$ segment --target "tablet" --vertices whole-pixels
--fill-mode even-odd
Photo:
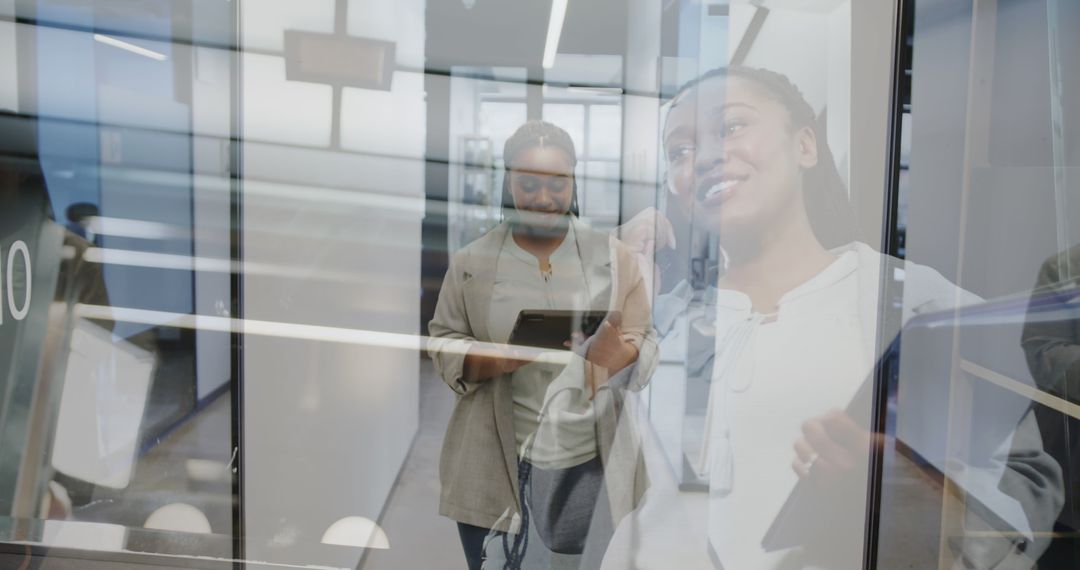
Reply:
[[[592,336],[609,314],[617,314],[617,312],[591,310],[585,311],[563,310],[523,310],[519,313],[509,340],[509,344],[556,350],[566,350],[565,342],[571,339],[574,332],[581,332],[586,338]]]
[[[822,524],[823,518],[845,500],[845,495],[865,491],[857,486],[838,486],[825,489],[817,488],[805,478],[800,478],[762,539],[762,547],[768,552],[814,543],[826,543],[834,529]],[[857,425],[865,427],[870,425],[871,407],[873,403],[873,390],[877,374],[868,376],[844,411]],[[896,361],[894,351],[889,351],[880,365],[893,365]],[[867,449],[867,458],[869,461],[871,450]]]
[[[982,519],[992,521],[994,532],[1032,534],[1032,528],[1020,502],[1000,483],[1007,467],[1002,458],[1011,461],[1013,436],[1031,408],[1033,402],[1025,395],[979,377],[972,371],[985,370],[1037,390],[1027,369],[1026,357],[1020,342],[1022,329],[1031,316],[1024,313],[1028,305],[1008,300],[998,303],[990,303],[913,317],[903,328],[903,347],[914,357],[904,360],[904,374],[900,374],[900,336],[893,342],[846,409],[858,425],[869,426],[874,403],[873,386],[883,377],[891,387],[903,383],[905,410],[893,416],[885,431],[913,453],[918,463],[947,478],[963,493],[966,509],[977,508]],[[781,509],[761,543],[767,552],[816,542],[830,527],[820,523],[842,498],[829,493],[844,493],[845,489],[822,490],[801,478]],[[959,417],[954,410],[979,410]],[[852,487],[845,492],[856,493],[866,490]],[[964,387],[954,393],[955,384]]]

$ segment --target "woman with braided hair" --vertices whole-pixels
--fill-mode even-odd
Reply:
[[[669,106],[662,136],[667,165],[668,216],[650,208],[621,228],[624,241],[644,255],[677,245],[673,238],[689,224],[717,240],[722,264],[704,283],[693,284],[674,271],[676,285],[657,297],[654,324],[666,344],[686,335],[688,394],[696,373],[708,398],[699,446],[687,449],[687,468],[708,486],[708,495],[683,492],[654,478],[641,508],[617,531],[604,568],[714,568],[763,570],[797,568],[857,569],[862,567],[871,445],[880,440],[871,434],[867,381],[878,358],[877,337],[891,340],[898,329],[880,330],[893,321],[880,318],[879,285],[884,269],[904,269],[905,293],[901,322],[923,311],[942,310],[979,299],[955,287],[934,270],[885,256],[858,240],[853,210],[811,106],[787,77],[767,70],[735,67],[712,70],[680,89]],[[789,518],[781,536],[768,534],[799,480],[825,500],[810,521]],[[1041,474],[1018,485],[1035,493],[1055,486],[1054,469],[1040,449],[1016,455],[1034,467],[1013,472]],[[662,267],[655,276],[661,280],[671,275]]]
[[[457,396],[440,460],[441,498],[440,513],[456,521],[470,570],[485,568],[587,568],[586,538],[598,545],[621,515],[630,512],[641,492],[635,458],[611,452],[620,391],[641,389],[651,376],[654,351],[648,296],[633,253],[606,233],[594,230],[577,217],[576,156],[572,140],[565,130],[544,121],[529,121],[506,140],[503,200],[505,222],[453,255],[430,326],[429,352],[440,375]],[[540,352],[507,345],[520,313],[526,310],[602,311],[609,315],[592,337],[567,343],[574,351]],[[619,492],[604,491],[612,483]]]

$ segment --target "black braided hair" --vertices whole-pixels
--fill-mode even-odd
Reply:
[[[818,161],[816,165],[804,171],[803,178],[804,204],[814,234],[824,247],[831,249],[859,239],[860,235],[854,210],[850,202],[848,194],[824,135],[824,126],[819,122],[816,114],[799,89],[785,75],[765,69],[737,66],[715,68],[684,84],[673,97],[672,107],[678,105],[681,98],[704,82],[714,78],[735,77],[749,81],[760,87],[763,92],[780,104],[788,111],[792,129],[810,128],[816,136]]]
[[[517,129],[511,137],[505,142],[503,155],[504,163],[504,175],[502,189],[502,211],[514,207],[513,197],[510,191],[510,173],[515,169],[514,163],[520,154],[525,150],[538,147],[552,147],[562,149],[568,156],[571,163],[571,170],[572,194],[569,212],[575,217],[579,215],[578,196],[578,190],[576,176],[573,172],[577,164],[577,159],[573,140],[565,130],[549,122],[541,120],[530,120]]]

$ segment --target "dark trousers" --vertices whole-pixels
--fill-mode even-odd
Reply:
[[[469,570],[480,570],[482,565],[484,550],[484,541],[490,532],[488,529],[459,522],[457,523],[459,535],[464,551]]]

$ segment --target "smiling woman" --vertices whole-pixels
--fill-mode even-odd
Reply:
[[[827,411],[845,408],[874,364],[877,281],[883,257],[856,239],[848,198],[811,108],[794,85],[783,75],[761,69],[719,68],[684,86],[673,99],[662,136],[668,162],[667,184],[680,214],[717,238],[726,263],[716,280],[706,283],[714,339],[705,342],[696,358],[709,361],[710,374],[702,440],[689,459],[710,492],[701,539],[724,567],[743,568],[819,567],[856,568],[864,547],[859,529],[864,511],[868,445],[853,444],[849,449],[835,444],[816,423]],[[834,532],[808,540],[798,550],[763,548],[763,539],[801,475],[805,476],[814,464],[814,481],[830,491]],[[681,306],[679,285],[657,305],[669,310]],[[868,433],[869,424],[844,417],[854,433]],[[673,321],[673,315],[657,315],[657,321]]]
[[[648,297],[638,266],[629,249],[577,218],[574,145],[565,130],[547,122],[530,120],[506,140],[503,200],[506,221],[454,255],[446,274],[430,329],[430,353],[443,380],[459,395],[447,432],[441,460],[441,513],[457,522],[469,569],[492,567],[532,568],[549,561],[562,567],[593,567],[583,560],[586,540],[605,545],[613,522],[633,508],[637,498],[616,494],[609,509],[599,507],[608,483],[620,488],[635,481],[634,463],[612,464],[613,456],[601,453],[612,448],[618,411],[604,404],[625,388],[640,389],[648,380],[654,363]],[[506,343],[513,337],[525,311],[568,311],[574,314],[605,313],[609,316],[586,341],[581,330],[559,331],[552,345],[573,348],[568,365],[542,362],[517,347],[495,345],[496,350],[481,350],[481,343]]]
[[[882,567],[1080,568],[1080,563],[1035,560],[1055,538],[1067,559],[1080,552],[1080,494],[1069,474],[1080,473],[1080,419],[1023,415],[1032,403],[1079,417],[1080,303],[1080,197],[1069,194],[1080,156],[1078,82],[1080,2],[1065,0],[700,0],[0,0],[0,569],[19,566],[281,568],[548,570],[855,570],[883,544]],[[968,377],[1015,394],[1012,402],[969,387]],[[921,36],[897,29],[918,6]],[[1038,271],[1038,289],[1021,332],[1023,302]],[[814,508],[786,510],[790,498],[809,497]],[[1032,563],[1000,565],[1014,551]],[[895,337],[905,332],[903,370]],[[965,514],[944,503],[963,498]]]
[[[682,87],[671,103],[663,135],[665,154],[668,160],[668,186],[684,214],[696,217],[703,215],[714,230],[726,232],[725,251],[729,255],[744,247],[753,250],[772,234],[810,231],[811,238],[827,249],[848,243],[859,236],[847,193],[813,111],[797,88],[782,74],[760,69],[734,67],[714,69]]]
[[[506,174],[503,179],[502,207],[507,214],[519,215],[522,210],[540,212],[549,211],[563,216],[568,215],[579,216],[577,181],[574,173],[577,163],[574,143],[567,132],[554,124],[544,121],[530,121],[523,125],[507,140],[504,151]],[[547,192],[536,192],[544,186],[548,186]]]

